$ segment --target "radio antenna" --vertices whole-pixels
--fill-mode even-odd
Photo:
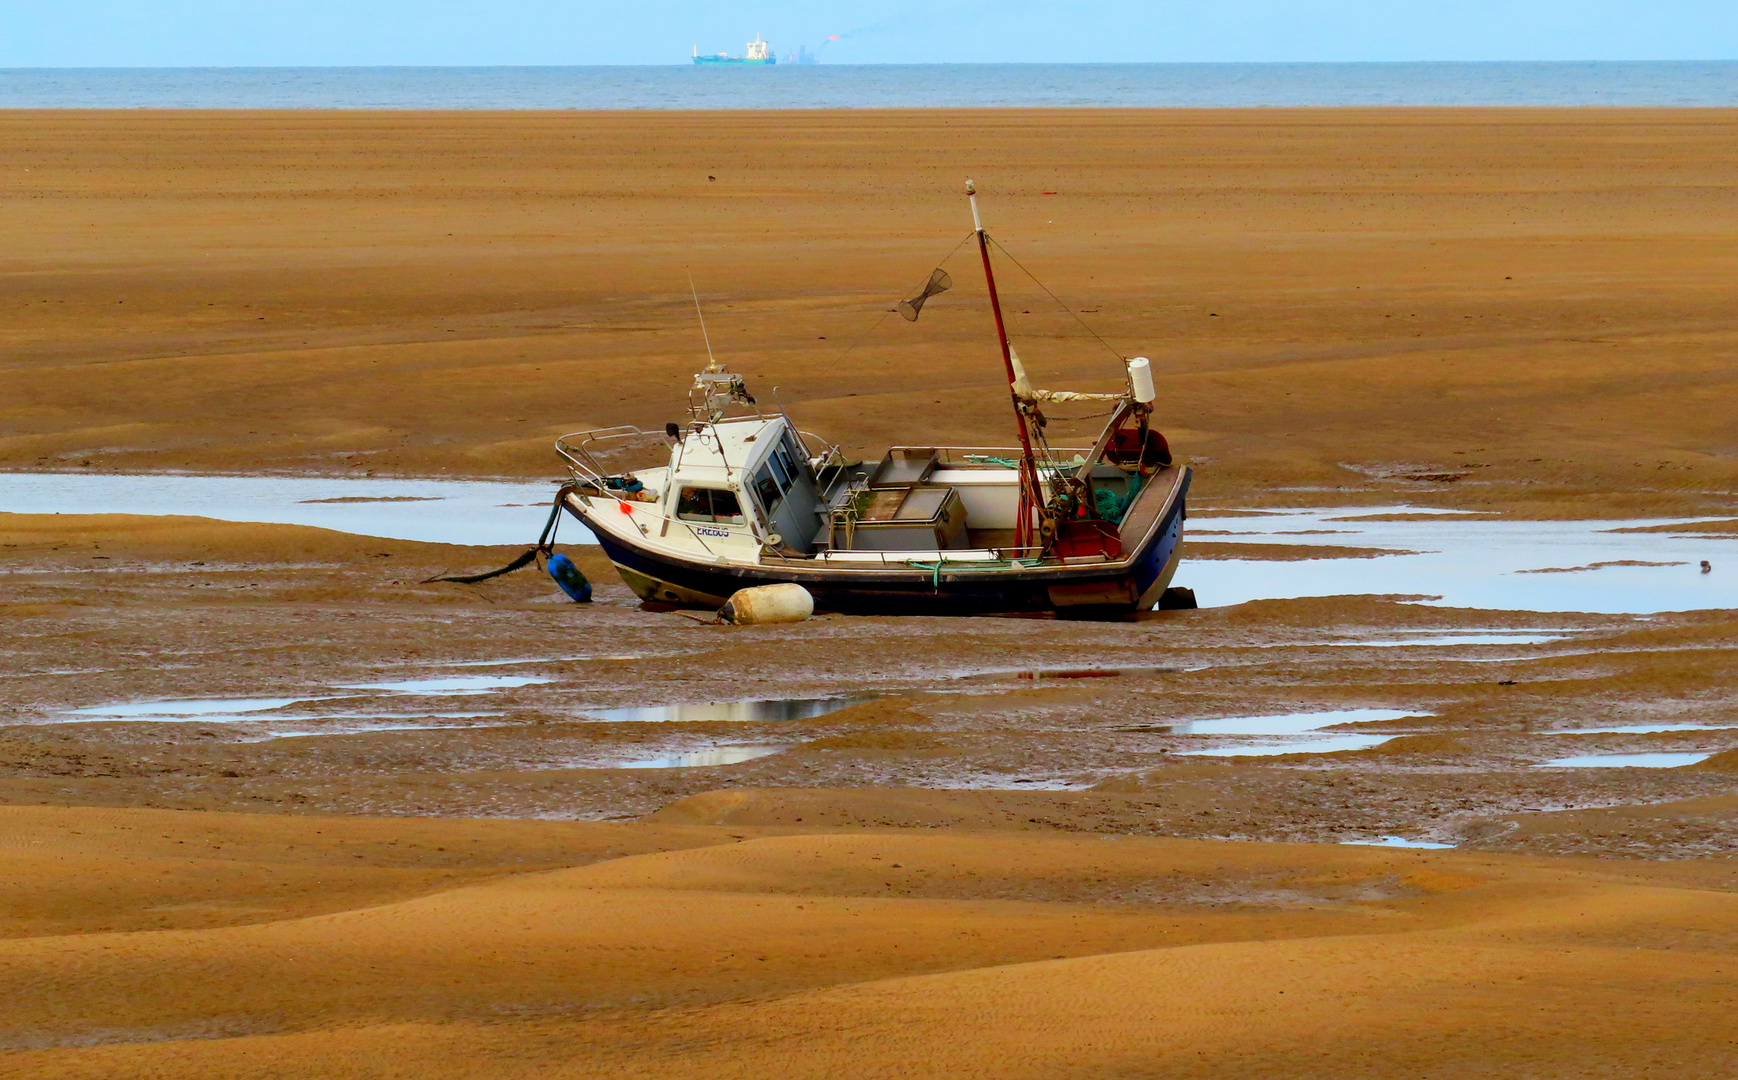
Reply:
[[[692,294],[707,350],[709,362],[709,369],[715,369],[717,365],[710,346],[709,336],[691,272],[687,272]]]

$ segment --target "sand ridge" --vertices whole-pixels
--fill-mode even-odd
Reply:
[[[109,1076],[151,1073],[240,1076],[795,1075],[1082,1075],[1131,1070],[1183,1075],[1280,1069],[1293,1076],[1398,1075],[1410,1067],[1469,1077],[1494,1053],[1568,1070],[1671,1067],[1680,1075],[1719,1075],[1732,1061],[1716,1017],[1738,988],[1729,938],[1707,936],[1734,916],[1730,889],[1572,861],[1299,845],[1232,845],[1144,838],[953,832],[787,833],[632,826],[548,826],[585,846],[608,834],[615,856],[578,869],[522,869],[472,884],[423,882],[424,895],[344,911],[193,929],[21,936],[0,944],[0,978],[8,997],[3,1065],[18,1076]],[[288,844],[320,844],[326,830],[382,834],[411,823],[42,808],[8,810],[9,835],[59,834],[58,847],[131,867],[139,843],[118,831],[145,827],[163,837],[221,839],[270,867]],[[876,882],[901,873],[932,879],[919,895],[889,895]],[[501,823],[511,841],[535,843],[537,823]],[[448,822],[452,844],[493,824]],[[1503,1025],[1479,1020],[1505,1004],[1517,1014]],[[1638,1038],[1666,1010],[1666,1030]],[[364,871],[332,861],[334,879]],[[646,843],[686,849],[631,854]]]

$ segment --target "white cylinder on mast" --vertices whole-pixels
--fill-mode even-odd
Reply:
[[[1130,360],[1128,364],[1128,370],[1131,389],[1135,401],[1141,404],[1150,404],[1157,398],[1149,360],[1143,357],[1138,357]]]

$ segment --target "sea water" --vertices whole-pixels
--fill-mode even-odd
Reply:
[[[85,69],[0,69],[0,108],[391,109],[803,109],[985,107],[1609,106],[1650,107],[1738,107],[1738,61],[1671,62],[1513,62],[821,65],[730,66],[440,67]]]

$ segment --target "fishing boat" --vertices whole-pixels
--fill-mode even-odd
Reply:
[[[1161,603],[1176,571],[1191,471],[1173,460],[1169,445],[1152,423],[1157,394],[1148,360],[1126,359],[1126,389],[1112,394],[1035,390],[1007,334],[975,191],[968,181],[967,194],[1013,410],[1018,446],[893,446],[877,461],[851,460],[837,444],[799,429],[782,407],[767,409],[751,393],[743,378],[711,358],[689,388],[690,421],[656,433],[625,425],[563,435],[555,446],[573,476],[557,496],[557,507],[587,525],[628,586],[649,604],[717,608],[741,588],[782,583],[802,584],[819,610],[861,614],[1006,615],[1101,619],[1127,617]],[[1052,446],[1045,436],[1045,406],[1076,401],[1102,402],[1110,417],[1092,446]],[[652,439],[668,447],[667,463],[636,470],[613,465]],[[951,283],[937,268],[923,294],[899,305],[913,322],[924,301]]]

